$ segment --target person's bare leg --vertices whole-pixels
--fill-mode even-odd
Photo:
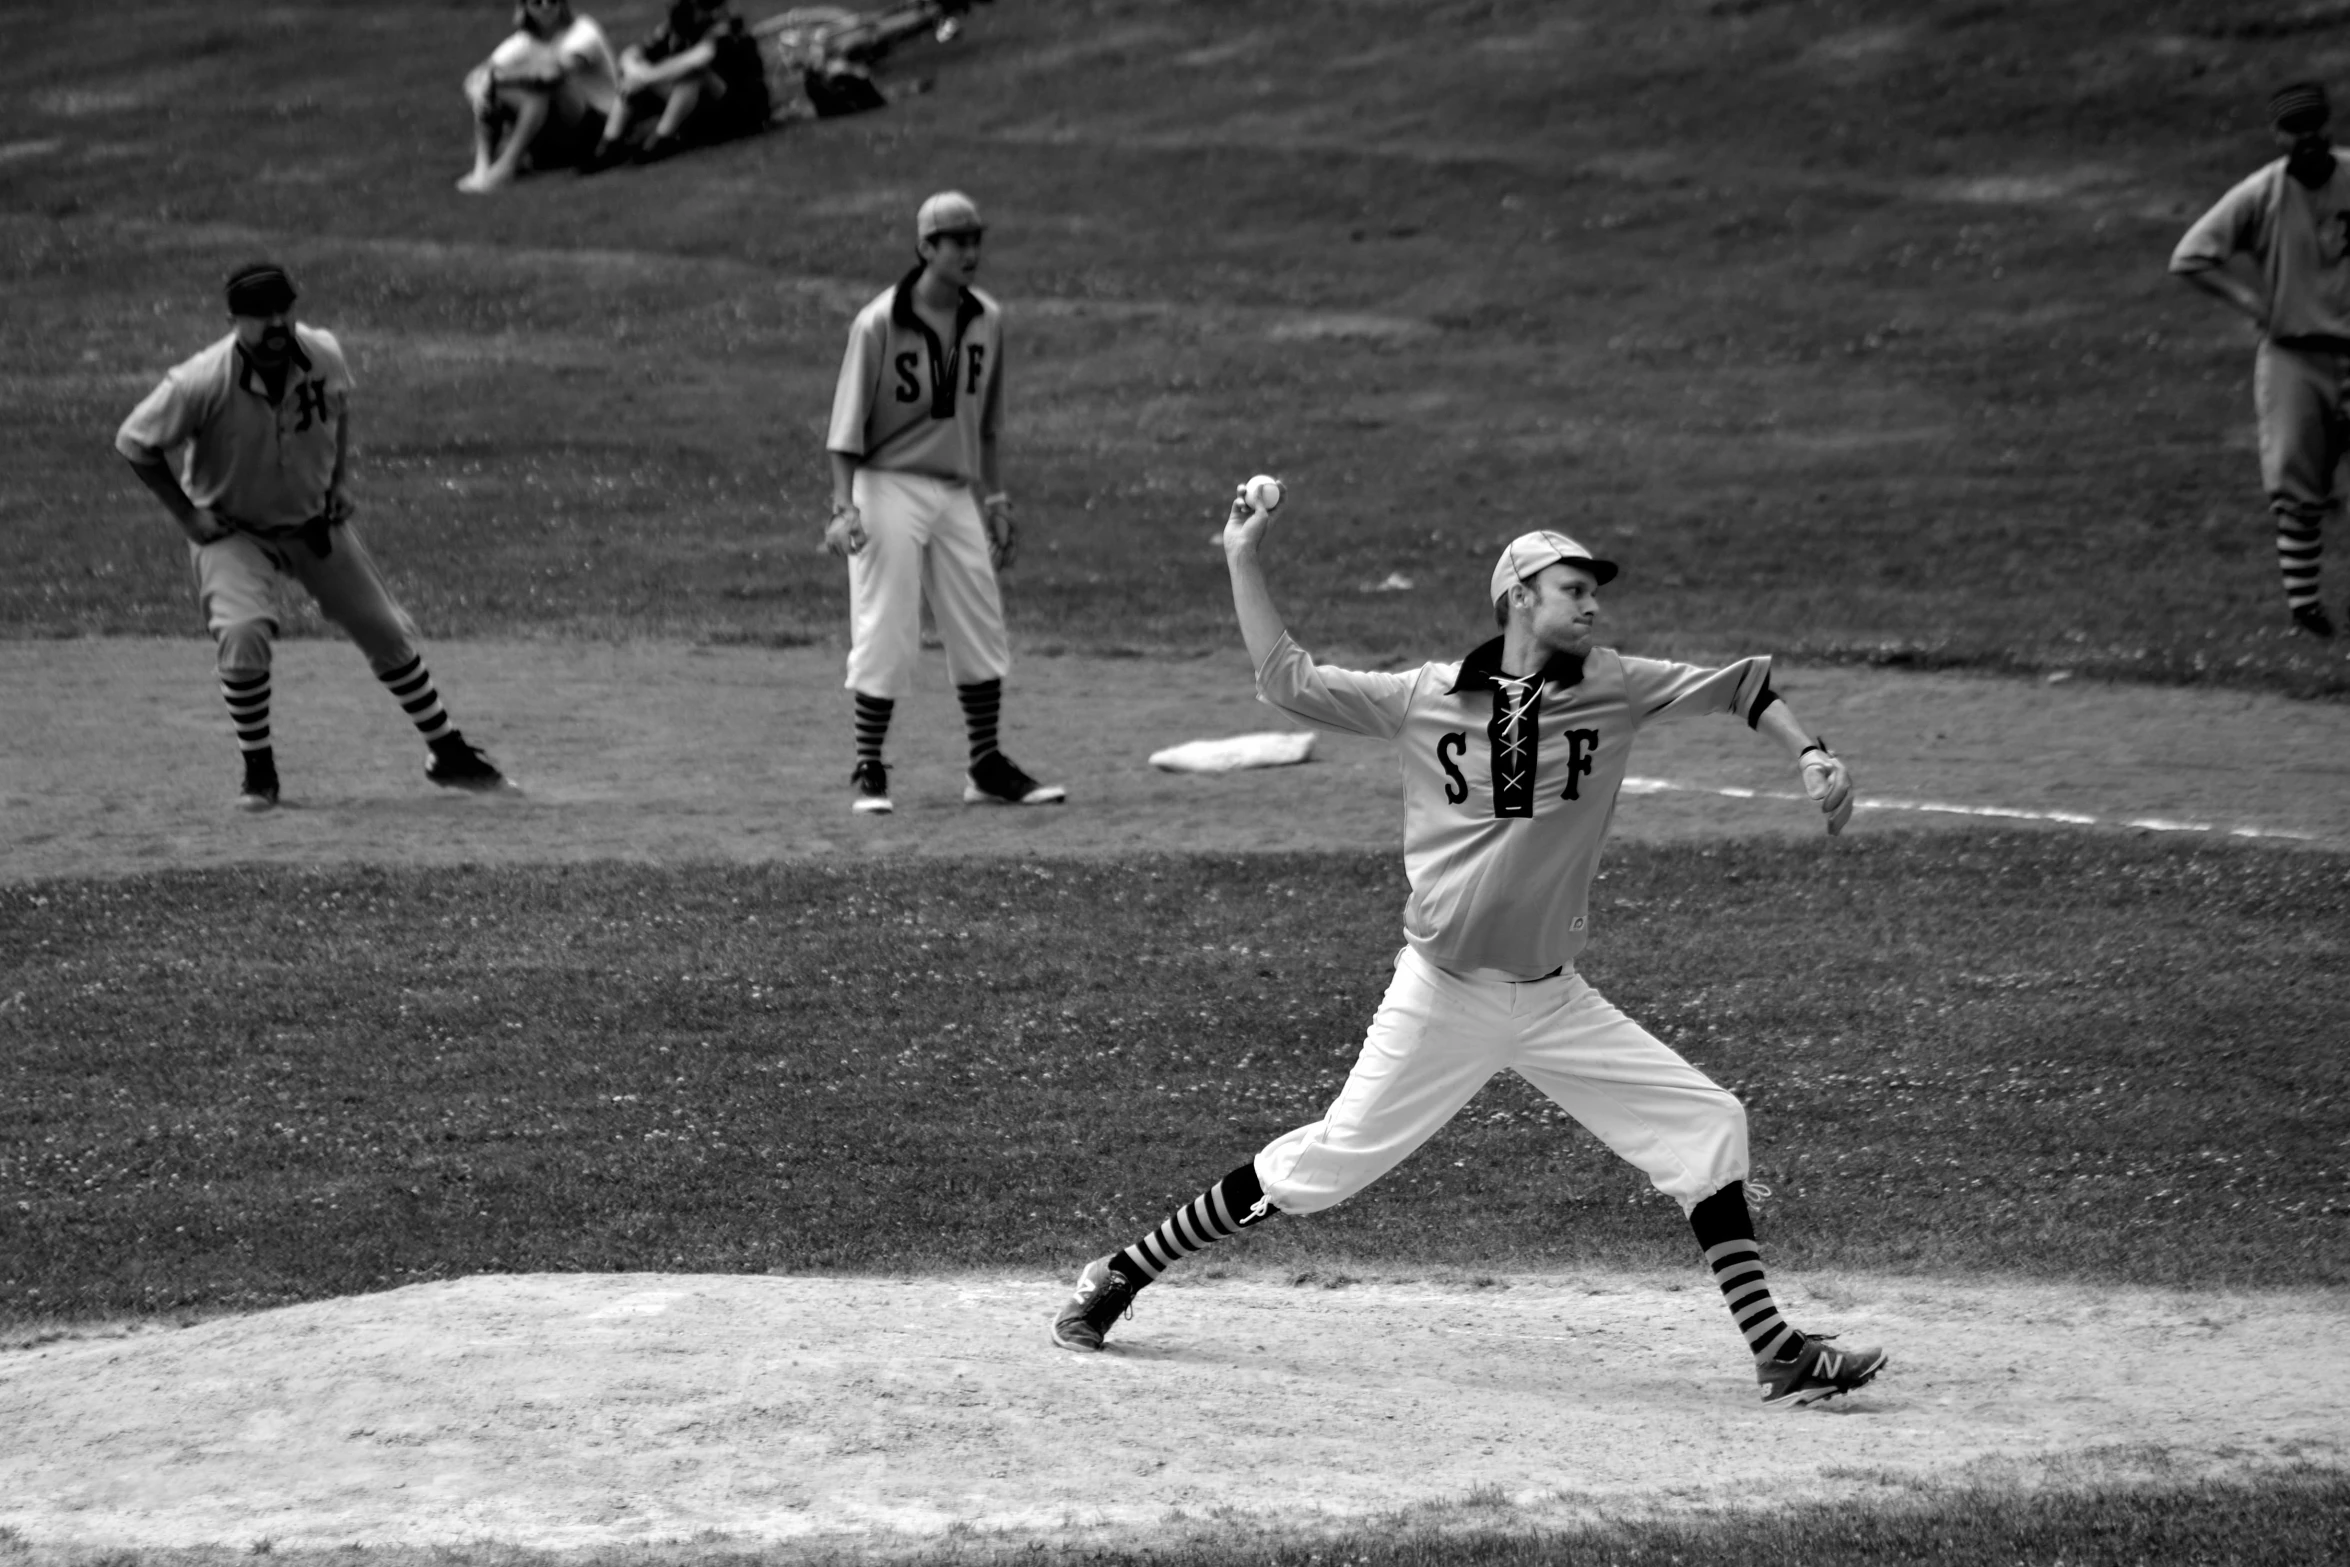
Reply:
[[[529,146],[546,123],[550,112],[550,96],[546,93],[521,91],[509,88],[500,90],[499,102],[513,111],[513,125],[496,157],[488,168],[459,182],[459,188],[469,193],[486,193],[511,183]]]
[[[703,97],[703,74],[695,73],[670,84],[663,110],[654,132],[655,140],[665,140],[676,136]]]
[[[474,121],[474,164],[469,174],[461,179],[459,188],[470,188],[468,181],[476,184],[485,178],[493,163],[496,149],[496,122],[485,116],[477,115]]]
[[[478,181],[485,176],[494,159],[498,132],[505,122],[504,114],[494,101],[488,69],[485,65],[468,74],[464,84],[464,95],[472,111],[475,155],[472,169],[465,178]]]

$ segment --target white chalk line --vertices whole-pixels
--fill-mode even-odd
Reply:
[[[2240,838],[2318,841],[2319,833],[2249,826],[2223,827],[2217,824],[2156,817],[2103,818],[2083,813],[1868,797],[1856,798],[1855,811],[1908,811],[2089,826],[2115,826],[2165,832],[2217,833]],[[1622,792],[1633,794],[1692,792],[1731,798],[1800,801],[1809,805],[1808,798],[1798,793],[1723,786],[1705,786],[1657,778],[1626,777]]]

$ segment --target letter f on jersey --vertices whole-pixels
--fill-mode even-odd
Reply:
[[[1569,800],[1579,800],[1579,779],[1590,774],[1601,737],[1596,729],[1578,728],[1565,731],[1568,750],[1566,765],[1567,779],[1559,798]]]

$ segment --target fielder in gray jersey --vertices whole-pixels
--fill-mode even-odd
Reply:
[[[1406,791],[1407,943],[1348,1080],[1321,1120],[1282,1134],[1135,1244],[1087,1264],[1052,1329],[1058,1345],[1096,1351],[1137,1292],[1185,1255],[1279,1213],[1309,1214],[1341,1203],[1411,1155],[1500,1070],[1516,1070],[1681,1205],[1752,1355],[1766,1407],[1800,1407],[1863,1387],[1885,1366],[1885,1353],[1799,1332],[1781,1318],[1768,1288],[1746,1198],[1747,1126],[1740,1102],[1601,997],[1573,968],[1588,933],[1588,896],[1636,732],[1649,722],[1697,713],[1733,713],[1783,746],[1836,834],[1852,812],[1852,780],[1843,763],[1802,727],[1770,686],[1770,660],[1757,656],[1712,669],[1622,655],[1593,645],[1598,591],[1618,570],[1554,531],[1519,536],[1497,562],[1490,589],[1502,633],[1460,659],[1387,674],[1316,665],[1288,635],[1257,559],[1268,517],[1244,495],[1235,501],[1224,536],[1237,613],[1264,700],[1315,727],[1375,737],[1395,746]]]
[[[833,502],[824,545],[848,563],[852,638],[845,683],[853,697],[856,731],[852,811],[880,815],[894,810],[883,751],[895,704],[909,692],[918,658],[921,609],[927,602],[937,626],[970,739],[965,803],[1032,806],[1064,803],[1065,789],[1036,781],[1002,752],[997,739],[1003,686],[1011,658],[996,574],[1010,566],[1017,546],[1013,510],[999,475],[1004,340],[1001,307],[975,285],[985,231],[975,202],[951,190],[929,197],[916,212],[917,265],[867,305],[852,324],[837,384],[827,442]]]
[[[443,787],[486,793],[510,789],[509,781],[450,721],[415,639],[415,627],[388,592],[355,527],[347,486],[351,372],[333,335],[293,321],[297,292],[282,266],[264,260],[242,267],[227,280],[224,297],[233,332],[170,370],[118,429],[116,449],[185,535],[195,594],[217,646],[217,671],[244,762],[238,805],[249,811],[273,810],[281,797],[271,729],[272,663],[283,587],[298,582],[357,645],[427,744],[426,778]]]

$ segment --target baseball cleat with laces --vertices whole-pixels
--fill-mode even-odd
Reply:
[[[997,804],[1031,806],[1065,803],[1066,791],[1062,786],[1040,784],[1000,752],[991,752],[968,771],[963,797],[966,804]]]
[[[1841,1348],[1832,1343],[1834,1335],[1809,1335],[1794,1359],[1757,1362],[1757,1377],[1762,1387],[1762,1402],[1765,1408],[1793,1408],[1806,1406],[1855,1390],[1868,1384],[1888,1362],[1882,1348]]]
[[[428,743],[430,752],[425,770],[427,780],[438,786],[478,793],[493,793],[512,789],[516,787],[482,752],[464,739],[459,731],[453,729]]]
[[[1111,1266],[1113,1258],[1107,1255],[1085,1266],[1072,1294],[1052,1324],[1052,1338],[1057,1347],[1082,1352],[1100,1352],[1112,1322],[1130,1310],[1136,1289],[1132,1280]]]

